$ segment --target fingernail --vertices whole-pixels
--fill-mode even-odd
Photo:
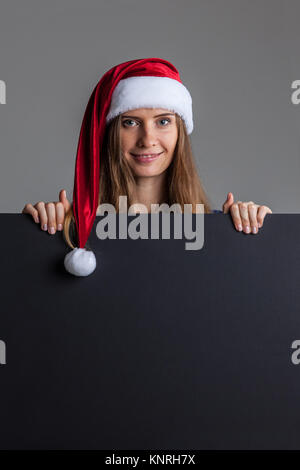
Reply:
[[[47,224],[44,224],[43,226],[43,230],[45,230],[46,232],[47,228]]]
[[[254,226],[252,230],[254,234],[255,233],[257,232],[257,228],[255,227]]]
[[[37,216],[35,219],[36,224],[37,223],[39,223],[39,218]]]
[[[246,226],[246,233],[249,233],[250,231],[250,227],[248,226]]]
[[[50,233],[53,234],[55,233],[55,231],[54,227],[50,227]]]
[[[238,230],[241,231],[242,231],[242,226],[240,223],[238,226]]]
[[[58,224],[58,228],[57,226],[58,230],[62,230],[62,224]]]

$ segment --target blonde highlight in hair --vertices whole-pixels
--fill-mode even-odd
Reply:
[[[189,138],[184,121],[175,113],[178,132],[178,137],[172,161],[167,170],[166,177],[166,187],[167,201],[162,201],[170,205],[178,203],[184,212],[184,204],[192,204],[192,213],[196,213],[196,204],[204,204],[204,213],[211,213],[209,200],[206,194],[197,171],[196,165],[192,150],[190,138]],[[126,195],[128,206],[134,203],[135,183],[135,179],[134,174],[131,168],[122,152],[120,139],[121,115],[118,115],[107,125],[103,141],[100,164],[100,172],[98,205],[106,203],[109,203],[115,206],[117,213],[119,208],[119,197]],[[73,249],[77,243],[77,234],[73,209],[73,203],[65,216],[63,232],[66,243]]]

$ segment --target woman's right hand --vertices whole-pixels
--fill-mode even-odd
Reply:
[[[36,223],[40,223],[42,230],[46,231],[50,234],[55,234],[57,230],[61,231],[63,227],[65,215],[69,209],[71,205],[66,196],[66,192],[63,188],[59,194],[59,201],[45,203],[41,201],[37,203],[33,206],[32,204],[28,203],[24,206],[22,213],[31,215]]]

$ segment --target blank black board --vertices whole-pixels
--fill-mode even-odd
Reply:
[[[300,338],[300,214],[273,214],[266,217],[264,225],[257,235],[238,233],[234,228],[229,214],[205,214],[205,242],[201,251],[184,250],[184,240],[99,240],[96,235],[97,216],[88,244],[96,253],[98,264],[96,271],[89,277],[77,278],[65,272],[62,259],[68,250],[60,231],[53,236],[42,231],[27,214],[1,214],[1,291],[0,338],[6,344],[6,364],[0,365],[0,449],[103,449],[107,450],[148,449],[300,449],[300,366],[292,363],[292,342]]]

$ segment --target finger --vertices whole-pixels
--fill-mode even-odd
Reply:
[[[236,230],[241,231],[242,231],[242,222],[241,220],[239,208],[237,203],[233,203],[231,207],[230,206],[230,211],[234,225],[235,225]]]
[[[54,234],[56,231],[56,218],[55,203],[51,202],[49,202],[45,204],[48,220],[48,233],[50,234]]]
[[[29,203],[27,203],[24,207],[22,211],[22,213],[26,214],[26,213],[31,215],[36,223],[39,223],[39,217],[37,209],[33,207],[33,205]]]
[[[248,204],[245,202],[243,202],[239,204],[239,210],[243,228],[244,233],[250,233],[250,224],[248,212]]]
[[[262,227],[263,225],[264,219],[267,213],[272,214],[272,210],[268,207],[264,205],[260,206],[259,206],[257,215],[257,219],[259,227]]]
[[[63,228],[65,213],[65,211],[64,206],[62,202],[56,202],[55,206],[56,212],[56,216],[57,230],[61,231]]]
[[[256,234],[258,231],[257,213],[258,209],[258,205],[257,205],[254,203],[250,202],[248,205],[248,209],[250,224],[252,232],[252,233]]]
[[[63,204],[65,212],[69,212],[68,211],[71,205],[68,199],[67,200],[66,191],[65,189],[62,189],[59,194],[59,201]]]
[[[39,216],[40,223],[41,225],[41,229],[45,231],[47,230],[47,227],[48,219],[45,207],[45,203],[43,201],[39,201],[41,202],[36,203],[34,207],[37,209]]]
[[[223,212],[227,214],[230,208],[234,202],[234,198],[233,193],[229,192],[227,196],[227,198],[223,205]]]

